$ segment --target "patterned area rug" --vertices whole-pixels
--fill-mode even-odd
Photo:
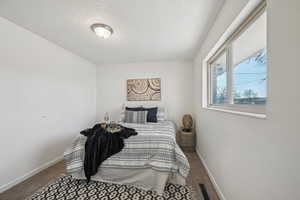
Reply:
[[[191,188],[186,186],[177,185],[169,184],[165,187],[165,191],[163,195],[159,195],[152,191],[147,191],[136,188],[131,186],[114,184],[92,181],[88,184],[83,180],[78,180],[74,179],[70,176],[63,176],[58,179],[42,188],[26,200],[124,200],[128,199],[137,200],[192,200],[192,195]]]

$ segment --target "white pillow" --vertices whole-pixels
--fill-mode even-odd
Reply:
[[[164,121],[166,119],[165,108],[161,107],[158,107],[157,118],[158,121]]]
[[[125,108],[126,107],[122,108],[120,115],[120,122],[124,122],[125,120]]]

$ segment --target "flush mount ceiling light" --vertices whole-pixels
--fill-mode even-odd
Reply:
[[[113,29],[109,26],[105,24],[102,24],[99,23],[91,25],[91,28],[93,32],[95,32],[96,35],[105,39],[109,38],[113,33]]]

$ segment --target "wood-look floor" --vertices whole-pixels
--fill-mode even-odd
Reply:
[[[45,185],[52,180],[58,177],[63,173],[65,173],[65,169],[64,162],[62,161],[53,166],[52,166],[19,184],[8,190],[0,194],[0,200],[23,200],[32,194],[41,187]],[[200,192],[199,183],[205,183],[210,199],[211,200],[219,200],[214,190],[206,172],[198,156],[195,152],[184,152],[188,158],[191,168],[190,174],[187,179],[187,185],[191,185],[195,192],[196,196],[196,200],[201,200]]]

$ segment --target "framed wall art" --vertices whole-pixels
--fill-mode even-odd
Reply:
[[[127,82],[127,100],[130,101],[160,101],[161,99],[161,82],[160,78],[150,78],[148,79],[128,79]]]

